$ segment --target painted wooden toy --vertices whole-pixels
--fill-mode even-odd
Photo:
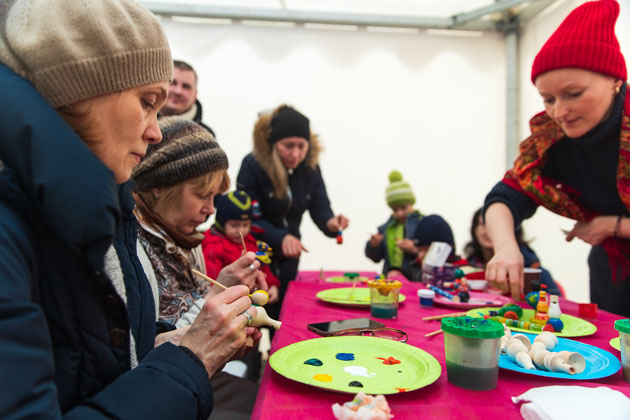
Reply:
[[[548,297],[545,291],[541,290],[539,293],[539,297],[538,302],[536,308],[536,312],[534,316],[530,318],[530,322],[542,325],[546,325],[549,318],[548,312],[549,308],[549,304]]]
[[[336,240],[337,244],[343,244],[343,240],[342,231],[340,228],[337,233]]]
[[[450,293],[438,287],[432,285],[428,285],[428,288],[432,290],[436,293],[450,300],[453,300],[454,296]]]
[[[269,302],[269,296],[267,292],[263,290],[256,290],[251,294],[249,295],[251,300],[254,305],[258,306],[262,306]]]
[[[271,247],[265,242],[261,241],[256,242],[258,250],[256,253],[256,258],[262,265],[267,264],[267,265],[271,263],[271,259],[270,256],[273,255]]]
[[[560,319],[558,318],[560,318],[562,314],[559,303],[559,296],[557,295],[550,295],[549,298],[549,306],[547,314],[548,314],[550,318]]]

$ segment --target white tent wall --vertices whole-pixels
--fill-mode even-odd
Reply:
[[[352,221],[341,246],[321,234],[306,214],[302,226],[302,240],[309,253],[302,254],[301,270],[379,270],[381,265],[373,263],[364,256],[364,246],[370,235],[391,214],[383,198],[389,171],[399,169],[415,191],[417,208],[426,214],[438,213],[451,223],[459,252],[470,238],[469,230],[472,213],[482,205],[484,197],[505,172],[505,41],[501,34],[485,34],[476,36],[433,35],[422,33],[381,32],[270,25],[213,24],[202,20],[162,19],[175,57],[191,63],[199,74],[199,98],[204,108],[204,119],[215,131],[230,160],[230,175],[234,183],[243,157],[252,150],[251,132],[258,112],[285,103],[292,104],[310,118],[312,129],[319,134],[325,148],[320,160],[322,170],[334,211],[344,213]],[[562,283],[570,298],[580,301],[588,300],[587,246],[576,241],[566,245],[559,229],[572,223],[540,209],[525,225],[526,233],[543,262]],[[570,10],[582,2],[566,1],[532,21],[525,29],[520,46],[522,100],[520,113],[522,138],[527,137],[527,120],[542,107],[534,87],[528,82],[531,63],[540,46]],[[629,20],[624,6],[618,28]]]
[[[567,243],[561,229],[569,230],[575,225],[573,221],[550,212],[543,208],[539,208],[535,215],[523,224],[527,239],[531,240],[531,247],[535,249],[543,264],[562,285],[570,299],[580,302],[589,302],[589,274],[587,260],[591,246],[577,239]],[[570,12],[586,1],[566,0],[557,3],[544,11],[524,28],[520,44],[520,92],[521,96],[520,123],[521,138],[525,139],[529,134],[529,118],[544,109],[542,100],[530,79],[532,63],[537,53],[552,33]],[[622,0],[619,20],[616,25],[616,32],[625,58],[630,57],[630,0]]]
[[[364,257],[364,246],[370,235],[391,213],[385,202],[384,193],[391,169],[399,169],[414,188],[418,208],[424,213],[440,213],[452,224],[458,245],[467,242],[470,219],[474,210],[482,204],[485,195],[504,172],[505,53],[503,37],[497,33],[472,37],[258,26],[191,24],[164,19],[163,23],[175,57],[190,62],[199,73],[199,96],[204,108],[204,119],[215,131],[230,160],[230,175],[234,181],[242,159],[252,148],[252,129],[258,112],[285,102],[295,106],[310,118],[313,131],[319,133],[326,150],[321,157],[321,166],[334,211],[344,213],[352,221],[341,246],[321,234],[306,214],[302,226],[302,242],[310,252],[303,255],[300,269],[377,270],[381,267]]]

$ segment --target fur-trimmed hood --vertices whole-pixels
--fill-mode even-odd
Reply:
[[[253,154],[256,160],[268,174],[273,164],[272,156],[273,144],[269,143],[268,139],[271,133],[271,121],[276,114],[282,109],[288,107],[288,105],[281,105],[272,112],[261,115],[255,125],[253,133]],[[311,129],[311,137],[309,143],[309,149],[303,164],[312,169],[318,165],[320,153],[323,149],[318,136]]]

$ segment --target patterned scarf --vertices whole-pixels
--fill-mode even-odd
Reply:
[[[599,215],[594,212],[581,206],[578,199],[579,192],[569,186],[543,176],[542,171],[548,157],[547,153],[554,144],[565,137],[561,129],[545,112],[541,112],[530,120],[531,136],[520,145],[520,152],[513,168],[507,171],[502,182],[527,195],[538,204],[555,213],[577,221],[588,221]],[[630,210],[630,95],[626,95],[621,122],[619,156],[617,172],[617,189],[620,197],[626,208]],[[601,245],[606,251],[609,258],[613,281],[616,281],[617,273],[616,267],[621,267],[623,276],[630,274],[630,241],[622,238],[609,237]]]
[[[204,238],[203,234],[195,231],[189,235],[184,235],[170,228],[157,213],[153,212],[139,194],[133,193],[136,203],[136,208],[133,210],[137,218],[161,233],[166,237],[174,242],[178,246],[187,250],[191,250],[201,244]]]

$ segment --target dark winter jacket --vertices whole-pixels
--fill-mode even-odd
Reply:
[[[121,215],[117,188],[113,175],[32,86],[5,66],[0,65],[0,182],[0,373],[0,418],[136,419],[141,418],[164,419],[177,418],[206,419],[212,405],[212,394],[205,370],[185,352],[168,343],[149,351],[155,326],[144,313],[153,305],[139,276],[126,285],[130,310],[105,273],[104,256],[125,220]],[[135,263],[133,250],[126,244],[129,238],[117,238],[115,249],[119,252],[122,272],[129,273]],[[147,354],[137,367],[131,371],[130,324],[140,358]]]
[[[368,241],[365,247],[365,255],[373,261],[378,262],[384,259],[383,273],[386,274],[393,269],[399,269],[404,273],[409,268],[409,264],[414,261],[416,256],[412,254],[404,253],[403,262],[403,267],[391,267],[387,250],[386,238],[384,238],[378,246],[372,247]],[[415,211],[407,215],[404,230],[404,237],[408,239],[414,239],[416,230],[419,222],[422,218],[422,216],[419,212]],[[385,223],[378,227],[378,232],[384,236],[386,236],[386,229],[396,221],[391,216]]]
[[[281,245],[283,237],[290,234],[300,238],[300,226],[304,212],[308,210],[312,219],[318,228],[326,235],[330,237],[336,237],[336,232],[330,232],[326,227],[326,222],[334,216],[326,190],[319,166],[312,169],[301,163],[289,176],[289,196],[284,199],[279,199],[273,196],[273,187],[270,179],[252,154],[248,154],[243,161],[237,179],[237,187],[246,191],[254,201],[259,202],[261,217],[254,219],[254,225],[263,230],[263,233],[256,234],[257,239],[265,241],[274,249],[274,253],[281,254]]]

